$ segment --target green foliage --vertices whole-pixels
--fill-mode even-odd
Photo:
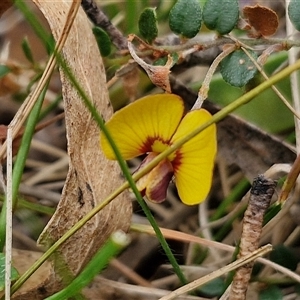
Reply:
[[[27,58],[29,62],[34,63],[33,55],[31,49],[29,42],[27,38],[28,37],[25,37],[22,42],[21,47],[22,45],[22,49],[26,58]]]
[[[84,269],[67,287],[53,295],[45,299],[48,300],[61,300],[68,299],[81,291],[81,289],[88,285],[92,281],[94,277],[102,271],[107,265],[111,259],[119,254],[129,242],[129,240],[125,233],[120,231],[112,234],[112,235],[108,240],[98,251],[88,264],[86,265]]]
[[[27,121],[27,125],[24,132],[22,140],[15,162],[13,169],[12,183],[13,183],[12,189],[12,193],[13,207],[15,207],[17,203],[17,196],[19,192],[19,186],[21,182],[24,169],[26,161],[25,157],[26,158],[30,149],[31,142],[41,109],[46,92],[46,87],[42,92],[32,110],[29,116]],[[3,204],[2,209],[0,215],[0,248],[2,252],[4,246],[6,233],[5,226],[6,228],[6,200]]]
[[[153,65],[158,66],[164,66],[166,63],[168,59],[168,57],[162,57],[160,58],[153,63]],[[179,55],[176,53],[172,53],[171,56],[173,63],[173,65],[176,64],[179,58]]]
[[[42,26],[41,27],[38,18],[36,18],[36,16],[30,9],[26,4],[24,1],[15,1],[15,5],[23,14],[28,22],[32,27],[36,34],[40,39],[43,43],[49,55],[52,51],[53,51],[55,43],[52,35],[49,35],[48,31]]]
[[[252,101],[245,106],[238,108],[234,113],[241,117],[253,123],[263,130],[274,133],[280,133],[288,130],[294,126],[294,122],[292,113],[288,109],[282,102],[272,89],[268,89],[254,98]],[[209,97],[213,102],[224,107],[245,93],[243,89],[234,87],[226,83],[222,77],[219,74],[214,76],[214,77],[210,84]],[[287,57],[287,53],[279,53],[269,58],[264,67],[268,76],[275,71],[277,67],[285,61]],[[276,85],[286,96],[288,100],[291,99],[291,93],[289,80],[287,77]]]
[[[11,72],[11,69],[5,65],[2,65],[1,63],[0,68],[0,78],[4,77],[6,75]]]
[[[259,300],[282,300],[283,298],[283,294],[281,290],[277,287],[275,286],[271,286],[261,292],[259,295]]]
[[[291,0],[288,6],[288,14],[292,23],[297,30],[300,31],[300,1],[298,0]]]
[[[2,253],[0,253],[0,291],[3,291],[5,287],[5,255]],[[11,269],[11,279],[12,281],[16,280],[19,276],[18,272],[17,271],[13,266]]]
[[[197,0],[178,0],[171,10],[169,16],[169,24],[170,28],[173,32],[186,38],[192,38],[197,35],[200,29],[202,21],[202,13],[199,1]]]
[[[298,262],[299,262],[293,252],[287,247],[283,245],[277,245],[273,248],[275,249],[270,253],[270,260],[291,270],[294,271],[296,270]]]
[[[267,211],[264,217],[264,225],[266,224],[278,214],[282,208],[282,206],[283,205],[279,204],[276,203],[272,205]]]
[[[138,24],[140,33],[145,40],[150,44],[154,41],[158,34],[157,22],[155,9],[151,8],[145,8],[141,14],[139,18],[139,20]]]
[[[257,69],[251,60],[243,50],[237,50],[225,57],[220,64],[221,69],[220,70],[224,80],[231,85],[237,87],[242,87],[246,85],[254,76],[257,72]],[[249,51],[249,52],[255,60],[257,58],[257,54],[253,51]]]
[[[223,279],[219,278],[215,278],[217,279],[212,280],[208,283],[204,285],[197,289],[197,291],[201,292],[201,294],[203,294],[207,297],[211,298],[214,297],[221,296],[226,288],[226,286]]]
[[[94,26],[92,30],[97,42],[101,55],[104,57],[108,56],[111,52],[111,41],[109,37],[105,31],[102,28]]]
[[[203,20],[205,24],[208,29],[215,30],[219,33],[223,35],[229,33],[235,26],[238,20],[239,14],[239,9],[238,0],[221,0],[217,1],[213,0],[207,0],[204,6],[203,11]]]

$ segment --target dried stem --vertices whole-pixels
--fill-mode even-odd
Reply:
[[[299,76],[299,72],[295,72],[290,75],[290,77],[291,89],[294,108],[298,114],[300,111],[300,97]],[[295,118],[295,128],[296,142],[296,146],[297,154],[299,154],[300,152],[300,120]],[[286,9],[286,26],[287,36],[290,36],[296,32],[296,31],[289,18],[288,13],[288,9]],[[293,64],[297,61],[298,57],[298,50],[295,48],[291,48],[288,52],[288,56],[289,64],[291,65]],[[290,1],[286,0],[286,8],[287,8]]]
[[[198,97],[192,109],[193,110],[199,109],[202,107],[203,101],[207,99],[208,95],[209,87],[212,77],[221,61],[227,56],[231,53],[236,50],[236,45],[231,45],[228,47],[222,52],[218,55],[211,65],[207,73],[200,89],[198,93]]]
[[[226,273],[231,271],[246,264],[246,265],[251,263],[254,260],[264,255],[272,250],[272,245],[268,244],[256,250],[251,253],[247,254],[246,256],[235,261],[226,266],[223,267],[215,271],[192,282],[181,287],[167,295],[159,299],[160,300],[168,300],[175,299],[179,296],[190,291],[195,289],[200,286],[205,284],[212,280],[225,274]]]
[[[300,173],[300,155],[298,154],[296,159],[284,183],[279,197],[279,201],[280,203],[284,203],[288,197],[293,187],[295,186],[296,182],[297,179]]]
[[[82,7],[87,15],[94,24],[102,28],[107,32],[111,39],[114,45],[120,50],[126,50],[127,48],[127,40],[119,30],[113,25],[109,19],[93,0],[82,0],[82,4],[81,2]]]
[[[276,182],[271,179],[264,178],[264,175],[259,175],[254,181],[250,193],[250,197],[248,207],[244,215],[239,257],[243,257],[252,253],[258,249],[260,237],[262,232],[263,220],[264,215],[270,204],[271,199],[276,187]],[[229,300],[242,300],[246,299],[246,294],[254,262],[250,262],[237,270],[233,280]]]
[[[137,63],[144,69],[152,83],[157,86],[161,88],[168,93],[171,93],[171,89],[170,85],[169,76],[170,70],[173,65],[173,61],[171,57],[172,56],[168,56],[168,60],[164,66],[156,66],[148,64],[140,58],[138,56],[135,51],[133,46],[132,43],[133,39],[137,36],[133,35],[129,35],[128,40],[128,48],[130,53],[132,57],[135,61]]]
[[[6,247],[5,252],[5,300],[9,300],[11,295],[10,291],[11,283],[11,277],[12,255],[12,210],[13,206],[12,202],[12,130],[9,126],[7,133],[7,180],[6,201],[6,205],[2,206],[6,208],[6,239],[5,243]]]
[[[300,116],[299,112],[294,109],[293,107],[283,95],[276,87],[277,86],[271,86],[272,89],[282,101],[287,107],[294,115],[298,120],[300,120]],[[263,69],[259,64],[251,55],[245,47],[241,47],[241,48],[246,54],[256,67],[265,79],[267,80],[268,78],[267,74],[265,73]]]

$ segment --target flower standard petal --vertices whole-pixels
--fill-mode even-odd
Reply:
[[[183,101],[179,96],[172,94],[161,94],[157,95],[152,95],[144,97],[127,106],[115,113],[111,119],[106,124],[107,127],[111,135],[119,149],[124,159],[130,159],[152,150],[151,147],[155,140],[158,140],[164,143],[168,143],[179,124],[184,111],[184,106]],[[115,159],[115,155],[103,133],[101,131],[100,139],[100,143],[104,153],[109,159]]]
[[[217,148],[216,133],[216,127],[214,123],[186,143],[176,152],[176,156],[172,163],[174,168],[175,178],[175,182],[179,196],[183,203],[190,205],[198,204],[206,198],[211,186],[215,157]],[[211,117],[210,113],[203,109],[189,112],[182,120],[178,128],[171,141],[173,143],[189,133],[195,128],[208,121]]]

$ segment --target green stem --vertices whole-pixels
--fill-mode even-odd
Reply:
[[[247,179],[242,179],[232,190],[230,194],[222,201],[215,212],[212,216],[210,220],[213,221],[217,220],[227,213],[226,212],[226,211],[231,204],[235,201],[241,199],[249,189],[250,189],[251,185]]]
[[[51,216],[54,214],[55,210],[54,208],[35,203],[28,201],[25,199],[18,197],[17,206],[19,208],[24,208],[33,211]],[[4,203],[5,199],[3,196],[0,196],[0,201]]]
[[[107,265],[112,258],[115,257],[128,245],[129,241],[125,233],[120,231],[112,234],[110,238],[107,241],[94,256],[90,262],[86,266],[82,272],[65,288],[57,293],[51,296],[46,298],[45,300],[64,300],[74,296],[83,288],[89,284],[97,274],[99,274]]]
[[[238,218],[243,216],[244,213],[246,209],[247,205],[245,203],[245,205],[241,207],[224,223],[220,229],[214,236],[214,240],[217,241],[222,241],[228,233],[232,227],[233,222]]]
[[[57,96],[55,100],[48,105],[45,109],[41,111],[39,118],[39,122],[40,121],[46,117],[50,112],[54,112],[52,111],[57,108],[62,99],[62,96],[60,95],[58,96]]]
[[[53,50],[54,48],[54,41],[49,32],[44,29],[44,26],[42,26],[34,13],[29,8],[24,1],[16,0],[14,2],[15,5],[22,13],[24,15],[36,34],[40,39],[43,43],[49,55]]]
[[[128,183],[126,182],[105,199],[104,201],[92,210],[80,220],[71,228],[57,241],[53,245],[34,263],[31,266],[14,284],[11,291],[12,294],[18,290],[25,282],[55,251],[69,238],[80,229],[93,217],[100,211],[105,207],[115,198],[125,190],[129,187]]]
[[[30,114],[28,118],[27,124],[23,135],[22,140],[16,159],[13,170],[12,180],[13,184],[12,196],[13,204],[13,208],[16,206],[18,191],[26,161],[27,156],[30,148],[31,142],[35,129],[46,91],[46,87],[42,93],[39,97]],[[5,230],[6,218],[5,214],[6,208],[6,201],[4,201],[1,212],[0,217],[0,249],[2,252],[5,242]]]

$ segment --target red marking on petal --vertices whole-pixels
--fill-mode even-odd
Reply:
[[[181,164],[181,162],[183,155],[181,151],[180,150],[180,149],[175,152],[175,157],[172,161],[172,165],[175,173],[177,171]]]
[[[169,141],[167,141],[158,136],[156,137],[147,137],[146,141],[143,144],[139,150],[142,152],[140,153],[145,153],[152,152],[152,145],[153,145],[155,141],[159,141],[167,145],[169,144]]]

